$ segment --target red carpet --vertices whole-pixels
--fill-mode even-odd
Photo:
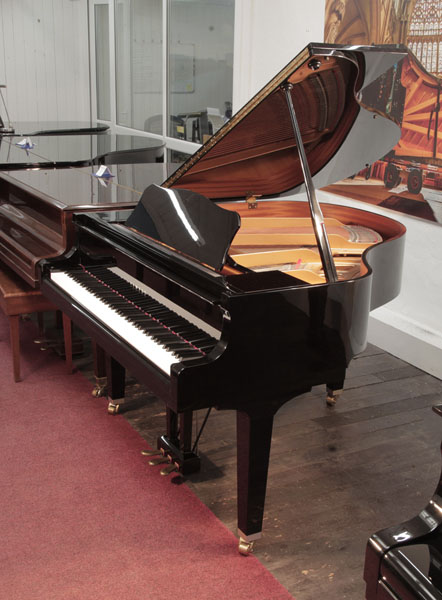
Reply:
[[[1,481],[0,504],[0,600],[120,600],[219,599],[288,600],[292,597],[253,556],[243,557],[238,554],[236,539],[185,485],[177,486],[160,477],[156,469],[149,469],[140,453],[146,444],[121,416],[112,417],[107,414],[105,400],[91,398],[91,385],[81,374],[67,375],[62,360],[32,344],[33,324],[28,323],[22,336],[22,383],[13,384],[8,333],[5,319],[0,315],[0,395],[2,412],[0,430]]]

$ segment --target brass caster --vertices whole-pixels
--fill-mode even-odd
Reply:
[[[254,541],[250,542],[249,542],[240,537],[239,540],[238,549],[239,553],[246,556],[253,552]]]
[[[151,466],[155,466],[159,464],[166,463],[170,462],[168,457],[164,456],[161,456],[161,457],[151,459],[149,462],[150,467]]]
[[[160,474],[162,476],[166,476],[173,472],[175,472],[179,470],[177,465],[175,464],[171,464],[161,469]]]
[[[327,406],[331,407],[335,406],[337,401],[343,390],[342,389],[336,390],[332,390],[331,388],[327,388],[327,392],[326,401]]]
[[[101,397],[105,395],[106,394],[106,390],[107,378],[97,378],[95,384],[95,386],[92,392],[92,396],[95,397]]]
[[[101,397],[103,397],[106,393],[106,388],[105,386],[101,387],[97,386],[92,390],[92,396],[96,398]]]
[[[108,405],[108,414],[109,414],[113,415],[118,413],[119,411],[120,405],[118,404],[114,404],[110,402]]]

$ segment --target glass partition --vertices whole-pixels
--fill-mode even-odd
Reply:
[[[169,133],[171,137],[202,143],[218,130],[231,115],[233,70],[234,0],[169,0],[169,66],[168,75]]]
[[[112,130],[122,133],[121,127],[167,137],[172,148],[191,152],[219,129],[231,115],[233,79],[233,48],[235,0],[90,0],[92,20],[91,27],[92,44],[96,50],[92,72],[96,74],[97,118],[110,122]]]
[[[115,0],[115,43],[116,65],[116,104],[117,124],[162,135],[162,0]]]
[[[109,6],[106,4],[97,4],[94,6],[95,20],[95,45],[96,77],[96,90],[97,118],[108,121],[111,119],[110,96],[110,59],[109,36]]]

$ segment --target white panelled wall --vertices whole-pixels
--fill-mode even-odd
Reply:
[[[0,56],[0,84],[6,84],[8,88],[4,92],[11,121],[56,120],[89,120],[90,114],[89,53],[87,0],[0,0],[0,25],[1,29]]]
[[[244,0],[236,0],[235,9],[234,65],[233,109],[236,111],[243,105],[310,42],[322,42],[324,33],[324,12],[325,0]]]
[[[6,83],[8,106],[12,120],[88,119],[90,112],[88,22],[87,0],[0,0],[0,20],[2,39],[0,46],[0,83]],[[370,320],[369,339],[384,349],[442,379],[442,226],[342,198],[343,203],[382,213],[402,221],[408,229],[402,291],[396,300],[374,312]],[[323,41],[325,0],[235,0],[235,33],[233,106],[236,111],[310,41]],[[340,200],[320,192],[319,198],[336,202]]]

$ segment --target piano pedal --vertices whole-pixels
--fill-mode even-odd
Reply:
[[[142,450],[141,453],[144,456],[158,456],[162,454],[161,450],[157,449],[158,450]]]
[[[166,476],[173,472],[178,472],[179,470],[179,465],[178,465],[174,463],[172,464],[167,466],[161,469],[160,474],[160,475],[165,476]]]
[[[159,464],[165,463],[169,463],[171,459],[168,457],[164,455],[156,458],[151,458],[153,459],[149,460],[149,465],[151,466],[155,466]]]
[[[327,406],[331,407],[335,406],[337,401],[339,397],[342,393],[344,389],[332,389],[328,387],[327,386],[327,391],[326,402]]]
[[[92,391],[92,396],[95,397],[102,397],[106,395],[107,387],[107,377],[102,377],[98,378],[98,376],[95,381],[95,386],[93,390]]]

